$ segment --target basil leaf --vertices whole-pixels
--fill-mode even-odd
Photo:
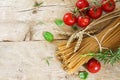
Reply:
[[[56,19],[55,22],[56,25],[59,26],[63,26],[64,24],[63,20],[60,19]]]
[[[83,71],[79,73],[79,78],[82,79],[86,79],[88,76],[88,72],[84,71]]]
[[[52,42],[54,38],[53,34],[49,32],[44,32],[43,35],[45,40],[49,42]]]

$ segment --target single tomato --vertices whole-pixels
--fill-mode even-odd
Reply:
[[[76,6],[78,9],[82,9],[90,6],[89,5],[89,4],[87,0],[79,0],[76,2]]]
[[[69,12],[70,13],[66,13],[63,18],[64,23],[69,26],[73,26],[76,22],[77,20],[75,15]]]
[[[87,27],[90,23],[90,17],[88,16],[79,16],[78,18],[78,22],[77,23],[79,27],[83,28]]]
[[[107,2],[106,3],[107,0],[102,0],[102,9],[106,12],[110,12],[114,10],[115,8],[115,1],[114,0],[110,0]]]
[[[90,59],[86,65],[86,69],[87,68],[89,72],[94,73],[98,72],[101,68],[101,65],[99,61],[95,59],[91,59],[91,61]]]
[[[88,14],[91,18],[95,19],[99,18],[102,14],[102,8],[101,7],[93,6],[89,9]]]

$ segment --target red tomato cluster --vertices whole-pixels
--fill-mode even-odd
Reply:
[[[96,19],[100,17],[101,17],[103,11],[108,12],[110,12],[114,10],[115,8],[115,1],[113,0],[107,0],[109,1],[105,0],[102,0],[101,5],[96,5],[90,6],[89,2],[86,0],[79,0],[76,2],[76,6],[79,11],[79,15],[75,15],[74,13],[70,12],[66,13],[63,18],[64,23],[69,26],[72,26],[76,24],[77,25],[82,28],[83,28],[87,27],[90,23],[92,19]]]

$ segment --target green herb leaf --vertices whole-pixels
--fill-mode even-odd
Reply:
[[[94,53],[89,53],[87,54],[82,54],[81,53],[80,58],[88,57],[87,56],[95,57],[97,55]]]
[[[50,64],[48,60],[46,60],[46,62],[48,65],[49,67]]]
[[[39,21],[37,24],[45,24],[43,21]]]
[[[39,3],[36,1],[33,6],[35,7],[39,7],[44,3],[42,2]]]
[[[52,59],[54,57],[47,57],[47,59]]]
[[[52,42],[54,38],[53,34],[49,32],[44,32],[43,35],[45,40],[49,42]]]
[[[46,58],[45,59],[45,60],[49,67],[50,63],[49,61],[54,57],[48,57]]]
[[[83,71],[79,73],[79,78],[81,79],[85,79],[83,80],[87,79],[88,75],[88,72],[84,71]]]
[[[71,27],[75,30],[78,30],[78,27],[74,25],[74,26]]]
[[[57,26],[63,26],[64,24],[63,20],[59,19],[56,19],[55,22]]]

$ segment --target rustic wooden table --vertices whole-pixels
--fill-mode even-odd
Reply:
[[[73,76],[70,76],[65,72],[62,69],[59,63],[54,56],[56,49],[55,41],[54,43],[49,43],[45,41],[42,35],[43,31],[48,31],[54,34],[56,40],[59,41],[66,39],[66,37],[64,36],[60,36],[55,30],[60,28],[56,26],[54,22],[55,19],[59,18],[61,19],[65,12],[69,11],[73,8],[75,0],[38,0],[38,2],[43,2],[43,4],[35,14],[31,13],[33,12],[33,8],[34,2],[37,0],[0,0],[0,50],[0,80],[78,80],[80,79]],[[109,65],[102,65],[102,68],[100,72],[96,74],[90,74],[88,80],[120,80],[120,68],[119,70],[120,65],[115,63],[114,67],[113,67]],[[49,66],[48,63],[46,59],[49,57],[53,57],[53,58],[49,60]],[[67,27],[63,29],[71,31],[71,27]],[[80,70],[85,70],[82,66]],[[13,41],[11,42],[5,42],[7,41]]]

